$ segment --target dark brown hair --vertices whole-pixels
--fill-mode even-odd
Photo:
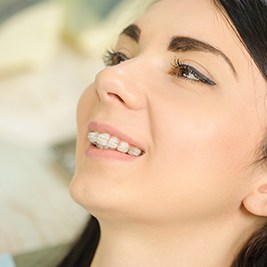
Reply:
[[[267,82],[267,0],[215,0],[217,4],[224,9],[234,26],[241,41],[249,53],[265,79]],[[267,224],[253,234],[239,253],[232,265],[232,267],[267,267]],[[257,162],[266,163],[266,159],[267,151],[262,151],[262,155],[265,155]]]
[[[59,267],[86,267],[90,266],[97,248],[100,237],[100,229],[98,221],[92,216],[89,220],[83,231],[80,235],[76,242],[73,245],[70,251],[58,266]]]
[[[226,12],[239,37],[267,82],[267,0],[213,0],[217,5]],[[91,217],[83,232],[69,253],[58,267],[86,267],[90,266],[96,250],[100,237],[100,228],[97,220],[93,217]],[[236,258],[231,267],[267,267],[267,224],[253,235],[244,246],[240,253]]]

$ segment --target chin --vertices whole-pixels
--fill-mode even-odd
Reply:
[[[119,194],[119,189],[115,190],[114,186],[103,186],[103,184],[93,181],[89,175],[82,174],[77,172],[72,179],[69,189],[73,200],[83,207],[85,209],[92,215],[98,219],[107,220],[113,219],[118,216],[121,217],[125,216],[125,211],[127,212],[128,208],[126,203],[129,202],[124,198],[126,197]],[[92,178],[97,178],[96,176]],[[94,180],[99,180],[98,178]]]

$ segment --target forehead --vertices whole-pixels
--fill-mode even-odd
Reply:
[[[155,36],[168,36],[176,34],[187,36],[191,35],[191,36],[196,38],[214,42],[218,39],[220,40],[223,35],[231,39],[236,38],[235,34],[216,5],[214,4],[212,0],[160,0],[150,7],[146,14],[139,19],[138,19],[137,23],[142,29],[142,33]]]
[[[244,46],[240,41],[237,34],[226,17],[224,10],[217,5],[214,0],[160,0],[153,4],[145,14],[135,22],[141,29],[140,40],[139,44],[145,46],[149,45],[154,47],[162,45],[161,46],[167,47],[168,43],[173,36],[182,36],[191,37],[207,43],[222,51],[234,62],[238,65],[245,60],[251,65],[251,58]]]

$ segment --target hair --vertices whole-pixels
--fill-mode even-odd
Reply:
[[[96,218],[92,216],[91,217],[77,240],[72,246],[69,252],[65,257],[57,266],[58,267],[86,267],[90,266],[99,242],[100,236],[100,227],[98,222]]]
[[[236,32],[239,38],[255,63],[266,81],[267,83],[267,0],[213,0],[214,2],[221,10],[226,12],[228,21]],[[100,229],[99,224],[96,218],[91,217],[84,230],[68,254],[58,266],[59,267],[89,267],[92,261],[100,239]],[[267,267],[267,222],[264,226],[251,236],[234,260],[232,267]],[[265,151],[263,155],[267,155]]]

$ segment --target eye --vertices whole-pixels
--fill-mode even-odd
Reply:
[[[121,63],[129,59],[126,55],[120,52],[113,51],[107,50],[103,57],[104,64],[107,66],[113,66]]]
[[[172,67],[169,73],[170,75],[174,75],[178,77],[179,78],[181,78],[197,82],[201,82],[208,85],[212,86],[216,85],[216,83],[204,75],[195,68],[190,65],[180,63],[179,59],[175,59],[175,61],[172,65]]]

